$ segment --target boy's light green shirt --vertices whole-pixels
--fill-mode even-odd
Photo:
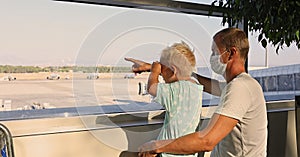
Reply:
[[[179,81],[171,83],[159,83],[157,89],[157,94],[153,101],[159,103],[164,106],[166,111],[165,116],[164,123],[161,131],[157,139],[159,140],[170,139],[174,139],[182,136],[188,134],[195,132],[200,120],[201,111],[202,107],[202,96],[203,86],[193,83],[189,81],[185,81],[181,80],[183,81]],[[163,157],[169,157],[174,156],[178,157],[179,155],[162,154]],[[180,155],[186,157],[187,155]],[[195,155],[188,155],[190,156],[197,156]]]

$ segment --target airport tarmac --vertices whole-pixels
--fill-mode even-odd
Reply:
[[[11,100],[11,106],[12,110],[20,109],[27,105],[28,106],[35,104],[48,105],[46,106],[59,108],[64,107],[89,106],[94,105],[101,105],[124,104],[124,102],[130,102],[134,101],[143,102],[150,102],[150,96],[148,95],[143,96],[138,94],[139,86],[139,82],[143,83],[147,83],[147,76],[142,77],[138,77],[133,79],[125,79],[121,77],[103,78],[93,80],[83,79],[57,80],[26,80],[4,81],[0,81],[0,88],[1,86],[0,95],[0,103]]]

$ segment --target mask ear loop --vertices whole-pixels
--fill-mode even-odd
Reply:
[[[227,49],[221,54],[219,55],[221,56],[227,52],[231,52]]]

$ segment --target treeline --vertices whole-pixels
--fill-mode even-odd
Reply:
[[[131,67],[119,67],[103,66],[93,67],[79,66],[76,66],[72,67],[73,72],[77,72],[90,73],[118,73],[131,72]]]
[[[95,67],[79,66],[63,66],[59,67],[55,66],[44,67],[34,66],[20,66],[4,65],[0,65],[0,73],[29,73],[48,72],[74,72],[93,73],[117,73],[130,72],[132,68],[128,67],[120,67],[102,66]]]

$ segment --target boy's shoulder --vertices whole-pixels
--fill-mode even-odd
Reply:
[[[160,86],[167,88],[173,89],[176,88],[174,89],[179,88],[177,89],[184,88],[196,88],[200,90],[203,90],[203,85],[202,85],[199,83],[193,80],[178,80],[180,81],[176,81],[171,83],[159,83]]]

